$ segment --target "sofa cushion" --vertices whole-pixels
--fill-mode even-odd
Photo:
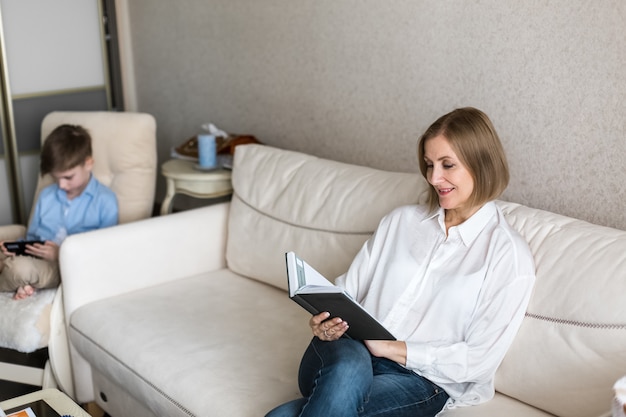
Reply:
[[[229,268],[240,274],[286,289],[285,252],[292,250],[331,280],[345,272],[359,249],[375,230],[381,218],[397,206],[426,201],[428,185],[420,174],[389,172],[319,158],[301,153],[257,145],[245,145],[236,148],[232,178],[234,192],[232,200],[228,233],[227,260]]]
[[[613,383],[626,371],[626,232],[596,225],[552,213],[515,204],[499,202],[509,223],[527,239],[535,258],[537,279],[526,316],[520,330],[496,375],[496,387],[498,391],[559,416],[584,417],[600,415],[610,407]]]
[[[239,276],[226,269],[98,301],[81,307],[71,316],[70,337],[74,346],[106,380],[111,381],[150,408],[156,416],[180,416],[199,415],[242,417],[262,415],[276,405],[298,396],[297,371],[301,356],[311,338],[307,313],[286,297],[284,292],[263,283]],[[245,400],[252,397],[256,398],[247,405]]]

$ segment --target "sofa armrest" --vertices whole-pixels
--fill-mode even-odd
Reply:
[[[222,268],[226,265],[225,257],[228,214],[231,203],[227,202],[169,215],[157,217],[90,232],[69,236],[60,247],[60,266],[64,296],[65,317],[68,324],[73,311],[85,304],[109,297]]]

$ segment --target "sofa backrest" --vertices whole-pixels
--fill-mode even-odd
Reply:
[[[613,383],[626,373],[626,231],[604,227],[556,214],[511,203],[499,202],[509,223],[523,235],[528,242],[535,258],[537,279],[527,313],[520,330],[496,375],[496,387],[498,391],[556,415],[566,417],[584,417],[599,416],[610,409]]]
[[[294,251],[331,281],[346,271],[356,253],[376,228],[381,218],[395,207],[426,201],[428,185],[420,174],[388,172],[319,158],[301,153],[259,145],[241,145],[236,148],[232,181],[234,191],[231,206],[226,258],[230,270],[286,290],[285,252]]]

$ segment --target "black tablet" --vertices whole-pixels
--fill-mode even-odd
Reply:
[[[14,253],[17,255],[29,255],[25,252],[26,248],[26,245],[32,245],[36,243],[44,244],[44,241],[36,240],[29,241],[17,241],[5,242],[3,244],[7,251]]]

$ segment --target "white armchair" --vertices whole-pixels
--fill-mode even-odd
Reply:
[[[52,112],[43,119],[41,130],[42,142],[54,128],[62,124],[76,124],[85,127],[91,135],[94,161],[93,173],[98,180],[112,189],[118,198],[120,223],[126,223],[150,217],[153,211],[157,168],[156,141],[156,121],[151,115],[143,113],[117,112]],[[19,341],[8,343],[0,339],[0,346],[26,353],[48,347],[49,359],[45,369],[39,370],[0,361],[0,372],[2,379],[46,387],[58,386],[70,396],[74,393],[62,301],[62,284],[53,296],[45,290],[37,292],[29,303],[41,302],[44,306],[36,306],[36,314],[40,316],[34,326],[32,322],[19,322],[23,314],[17,314],[14,319],[0,320],[0,335],[15,332],[36,333],[35,346],[32,338],[17,337],[18,340],[30,340],[29,344],[22,346]],[[24,238],[26,228],[22,225],[0,226],[0,240]],[[12,311],[19,301],[14,301],[7,297],[0,297],[0,311]],[[39,177],[36,193],[52,182],[51,176]],[[47,297],[38,301],[37,297]],[[7,330],[2,326],[11,326]]]

